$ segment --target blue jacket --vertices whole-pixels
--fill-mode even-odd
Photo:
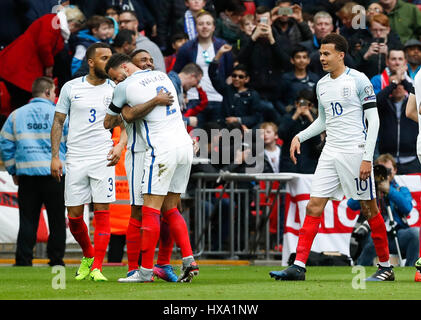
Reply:
[[[172,70],[179,73],[185,65],[192,62],[196,63],[196,59],[198,50],[198,39],[196,38],[185,43],[179,50],[177,54],[176,61]],[[233,65],[233,57],[231,52],[228,52],[221,57],[219,67],[219,73],[221,77],[227,78],[231,74]],[[214,37],[213,42],[215,55],[223,45],[227,43],[225,40]]]
[[[85,29],[78,32],[76,41],[75,46],[76,47],[80,45],[84,46],[86,50],[90,45],[91,45],[95,43],[100,42],[100,40],[92,35],[89,30]],[[72,59],[71,66],[71,71],[72,75],[81,67],[83,60],[84,59],[79,59],[74,56]]]
[[[10,114],[3,127],[0,133],[0,154],[7,170],[10,175],[46,176],[51,174],[50,168],[51,156],[51,145],[50,134],[55,112],[55,107],[53,103],[48,100],[41,98],[34,98],[27,104],[17,109]],[[63,131],[63,137],[60,146],[60,160],[65,161],[66,146],[65,142],[68,132],[68,124],[66,120]]]
[[[400,187],[394,179],[390,184],[390,190],[387,196],[386,200],[389,200],[390,206],[394,219],[398,226],[398,228],[410,228],[406,221],[406,217],[408,216],[411,211],[413,207],[412,202],[413,198],[408,188],[406,187]],[[347,203],[348,207],[352,210],[360,210],[360,205],[359,201],[353,199],[349,199]],[[387,213],[382,213],[382,215],[387,217]]]

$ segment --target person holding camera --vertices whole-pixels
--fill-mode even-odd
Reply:
[[[307,142],[303,143],[301,149],[301,154],[297,156],[299,160],[298,160],[296,166],[289,157],[289,152],[292,139],[297,134],[308,127],[317,117],[317,112],[315,106],[315,97],[313,91],[308,89],[299,91],[296,99],[292,105],[288,105],[286,108],[287,114],[283,117],[280,127],[279,125],[278,135],[284,142],[282,146],[282,157],[280,169],[281,172],[291,172],[312,174],[315,170],[322,147],[322,142],[320,134],[312,138]]]
[[[405,266],[413,266],[418,258],[419,250],[419,228],[408,226],[407,217],[410,213],[412,209],[412,197],[408,188],[398,184],[394,178],[397,171],[397,166],[392,154],[382,154],[376,159],[375,164],[383,166],[387,174],[387,178],[383,180],[378,175],[375,170],[376,189],[378,194],[377,198],[379,203],[379,207],[384,219],[388,233],[389,252],[397,252],[396,243],[393,234],[392,226],[396,230],[396,234],[401,252],[406,259]],[[373,260],[376,256],[375,249],[372,238],[368,236],[370,229],[366,220],[360,227],[355,230],[356,236],[364,242],[362,251],[357,260],[357,265],[369,266],[373,266]],[[348,199],[348,206],[353,210],[360,210],[360,205],[358,201],[353,199]],[[392,225],[387,212],[387,206],[390,206],[393,218]]]
[[[365,73],[367,77],[371,78],[380,73],[386,66],[386,59],[389,48],[401,46],[401,43],[397,34],[391,30],[388,17],[383,14],[375,14],[369,18],[370,24],[368,30],[367,37],[362,39],[362,45],[361,50],[353,53],[357,69]]]
[[[302,11],[302,7],[297,4],[292,4],[292,1],[288,0],[279,0],[276,5],[271,11],[272,19],[274,28],[281,34],[285,35],[289,40],[291,45],[294,46],[300,42],[309,40],[313,37],[312,32],[308,24],[303,20]]]

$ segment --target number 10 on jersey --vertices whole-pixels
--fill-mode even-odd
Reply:
[[[335,116],[339,116],[343,113],[343,109],[340,103],[338,102],[335,103],[331,102],[332,114],[333,118]]]
[[[176,112],[176,108],[171,108],[173,109],[169,108],[172,106],[168,105],[166,107],[166,115],[168,116]],[[165,90],[163,91],[167,93],[169,92],[168,89],[163,86],[160,86],[156,88],[157,94],[162,90]]]

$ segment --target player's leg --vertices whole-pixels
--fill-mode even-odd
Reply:
[[[89,276],[91,267],[94,260],[94,248],[92,245],[87,226],[83,218],[84,205],[80,205],[78,206],[68,206],[67,208],[68,214],[69,228],[73,236],[78,243],[82,247],[83,257],[81,263],[77,271],[75,276],[76,280],[81,280],[85,279]]]
[[[321,216],[327,203],[328,198],[311,197],[306,207],[306,216],[302,227],[299,231],[299,235],[294,264],[290,267],[281,271],[274,271],[270,272],[270,275],[277,280],[305,280],[305,268],[308,258],[314,239],[317,234],[321,220]]]
[[[200,269],[194,259],[189,237],[189,234],[186,223],[180,212],[178,210],[177,205],[180,200],[180,194],[169,192],[162,206],[163,217],[167,222],[169,226],[171,235],[178,247],[180,248],[182,256],[182,264],[181,273],[178,279],[179,282],[190,282],[194,276],[198,275]]]
[[[382,216],[377,206],[376,199],[370,200],[360,200],[361,209],[361,213],[365,216],[370,226],[371,230],[371,235],[377,255],[379,259],[379,267],[375,274],[365,280],[368,281],[393,281],[395,277],[394,278],[393,266],[390,265],[389,258],[389,248],[386,227]]]
[[[172,237],[170,232],[170,228],[168,222],[161,216],[160,236],[159,241],[159,248],[157,260],[157,263],[155,264],[153,269],[154,275],[166,281],[171,282],[175,282],[178,280],[178,276],[175,273],[173,268],[170,264],[171,257],[174,246],[174,241]]]

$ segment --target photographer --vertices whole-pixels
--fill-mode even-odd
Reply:
[[[388,154],[382,154],[376,159],[375,164],[384,166],[387,173],[387,178],[381,181],[379,175],[375,173],[377,197],[379,207],[385,221],[388,237],[389,249],[391,253],[397,253],[396,243],[392,232],[392,228],[387,211],[389,205],[393,216],[394,224],[401,253],[406,259],[405,266],[413,266],[418,258],[419,250],[419,229],[414,227],[409,226],[406,219],[412,209],[412,196],[407,187],[399,186],[394,177],[397,171],[396,163],[392,155]],[[372,239],[369,235],[370,229],[365,222],[360,227],[355,229],[354,236],[363,242],[363,248],[361,253],[357,260],[357,265],[372,266],[376,253]],[[349,198],[348,205],[352,210],[359,210],[360,206],[358,201]]]
[[[356,69],[362,71],[370,78],[382,72],[386,66],[386,59],[389,48],[402,46],[398,36],[391,30],[388,17],[383,14],[377,14],[370,18],[370,21],[368,37],[363,39],[362,48],[358,52],[354,52],[354,58],[356,65]]]
[[[292,0],[279,0],[276,5],[271,11],[272,19],[274,28],[281,34],[285,35],[289,40],[292,47],[300,42],[309,40],[313,37],[312,32],[308,24],[303,20],[302,11],[302,7],[298,4],[292,4]]]

